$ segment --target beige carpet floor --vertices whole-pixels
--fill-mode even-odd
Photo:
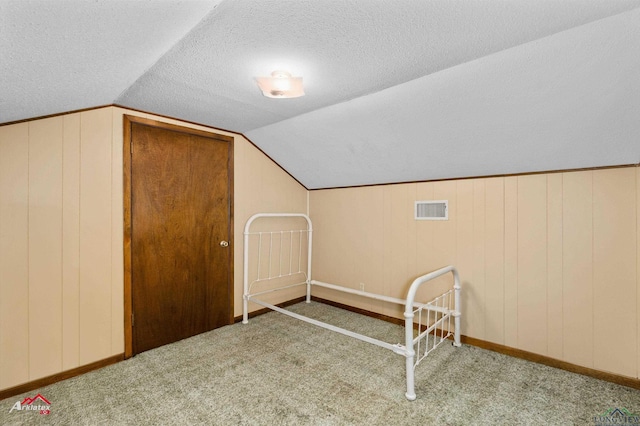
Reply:
[[[595,425],[594,418],[613,408],[625,409],[630,413],[640,413],[640,391],[467,346],[457,348],[445,343],[416,369],[417,401],[410,402],[405,399],[404,358],[387,350],[334,333],[274,312],[251,319],[248,325],[236,324],[140,354],[126,361],[18,396],[0,401],[0,425],[42,424],[61,425],[446,425]],[[319,303],[292,305],[292,310],[394,343],[402,341],[402,327]],[[47,415],[23,411],[10,411],[15,402],[40,393],[51,402],[51,413]]]

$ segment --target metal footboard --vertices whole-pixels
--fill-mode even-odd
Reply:
[[[458,272],[453,266],[448,266],[416,278],[411,285],[407,295],[404,315],[405,319],[405,338],[407,389],[405,396],[410,400],[415,400],[414,372],[417,365],[432,351],[453,334],[454,338],[454,346],[460,347],[460,293],[461,287]],[[454,278],[454,284],[453,288],[430,302],[416,309],[413,308],[416,294],[422,284],[448,273],[452,273]],[[414,338],[413,327],[416,315],[418,316],[418,336]],[[452,316],[454,320],[454,333],[451,332],[451,320]],[[451,305],[453,296],[453,308]],[[428,340],[431,335],[431,342]]]

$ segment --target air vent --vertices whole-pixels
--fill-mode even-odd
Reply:
[[[437,200],[433,201],[415,201],[415,220],[448,220],[448,200]]]

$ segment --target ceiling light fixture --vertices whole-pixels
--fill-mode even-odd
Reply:
[[[302,81],[302,77],[292,77],[289,72],[279,70],[271,73],[271,77],[257,77],[257,82],[264,96],[271,98],[293,98],[302,96],[305,94],[303,88]]]

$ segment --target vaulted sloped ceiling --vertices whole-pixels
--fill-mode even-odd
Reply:
[[[314,0],[194,0],[0,0],[0,124],[111,103],[242,133],[309,189],[640,163],[640,0]],[[281,68],[304,77],[306,96],[294,99],[271,99],[261,96],[254,79]]]

